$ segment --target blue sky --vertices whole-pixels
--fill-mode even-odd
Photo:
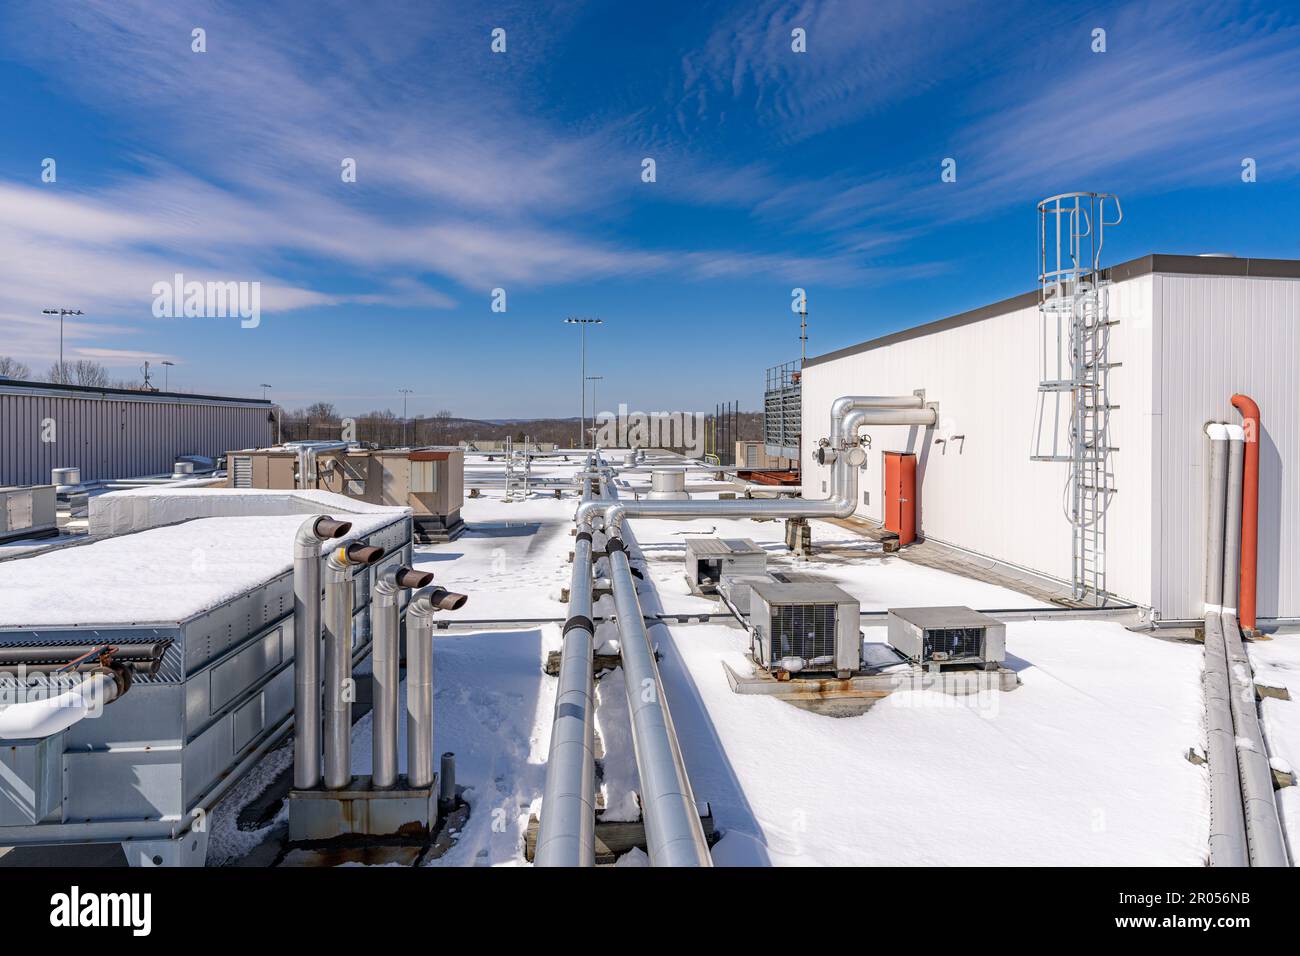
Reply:
[[[812,355],[1025,291],[1034,286],[1037,198],[1075,188],[1119,193],[1127,220],[1107,237],[1107,262],[1158,252],[1300,258],[1300,9],[1293,4],[978,4],[949,2],[549,3],[328,2],[196,3],[126,0],[53,4],[8,0],[0,9],[0,350],[43,370],[57,357],[57,327],[39,309],[61,305],[88,313],[66,329],[68,358],[96,358],[127,378],[145,361],[174,360],[171,383],[195,391],[258,395],[261,381],[288,407],[329,400],[346,413],[400,405],[399,386],[412,386],[411,412],[487,417],[576,414],[578,340],[565,314],[600,315],[607,323],[589,337],[588,374],[601,374],[600,406],[706,411],[725,399],[758,408],[764,367],[798,357],[798,319],[790,311],[791,288],[808,289]],[[154,318],[152,284],[178,272],[197,280],[261,282],[262,324],[246,329],[234,318]],[[957,182],[939,181],[943,158],[957,159]],[[491,289],[506,289],[508,311],[491,312]],[[357,182],[341,181],[342,158],[357,159]],[[1242,158],[1257,161],[1258,181],[1241,182]],[[41,182],[41,161],[57,160],[57,182]],[[207,53],[191,52],[193,28],[206,30]],[[641,182],[642,158],[655,159],[657,182]],[[491,52],[491,30],[506,30],[506,53]],[[793,28],[806,30],[807,53],[791,51]],[[1106,29],[1106,52],[1092,52],[1093,29]]]

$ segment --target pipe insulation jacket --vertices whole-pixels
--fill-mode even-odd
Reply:
[[[80,678],[77,684],[65,692],[39,699],[16,701],[0,709],[0,739],[43,739],[54,735],[95,714],[125,692],[126,684],[107,669]],[[5,689],[5,696],[15,693],[13,689]]]

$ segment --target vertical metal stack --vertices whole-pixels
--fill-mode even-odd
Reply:
[[[1110,330],[1115,323],[1109,317],[1108,286],[1099,266],[1106,227],[1120,224],[1123,215],[1118,198],[1111,194],[1078,192],[1056,195],[1039,203],[1040,379],[1031,461],[1069,463],[1064,506],[1072,527],[1072,582],[1074,599],[1106,604],[1106,512],[1116,490],[1111,460],[1110,414],[1118,408],[1109,398],[1110,371],[1119,365],[1108,358]],[[1113,206],[1114,219],[1107,220],[1108,204]]]

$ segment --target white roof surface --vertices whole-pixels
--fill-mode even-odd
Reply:
[[[192,617],[292,568],[293,538],[305,519],[303,514],[277,516],[205,518],[38,553],[0,563],[0,627],[13,628],[172,623]],[[380,514],[340,514],[336,517],[353,522],[352,530],[342,543],[366,535],[404,517],[404,510],[392,509]]]

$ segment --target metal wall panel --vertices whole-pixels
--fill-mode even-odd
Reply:
[[[905,394],[925,388],[927,400],[939,403],[940,425],[929,434],[918,428],[872,426],[862,430],[873,437],[866,470],[861,473],[858,514],[879,522],[882,517],[883,451],[915,452],[918,463],[918,528],[925,536],[1065,581],[1070,577],[1071,536],[1063,505],[1066,465],[1029,461],[1039,375],[1039,317],[1036,307],[1027,307],[915,338],[894,342],[806,368],[803,377],[804,492],[808,498],[823,498],[830,471],[809,459],[817,439],[828,436],[830,404],[841,395]],[[1117,283],[1111,290],[1111,316],[1119,321],[1111,341],[1112,360],[1124,363],[1112,375],[1112,395],[1122,408],[1114,422],[1116,484],[1119,490],[1109,512],[1108,585],[1112,592],[1145,606],[1151,599],[1151,580],[1152,276]]]
[[[1233,392],[1246,393],[1258,403],[1261,413],[1258,615],[1261,619],[1300,617],[1300,444],[1300,387],[1296,382],[1300,360],[1300,279],[1196,276],[1163,274],[1156,276],[1154,291],[1159,391],[1155,496],[1157,604],[1164,618],[1198,618],[1202,606],[1205,529],[1206,441],[1202,428],[1207,421],[1241,422],[1240,414],[1229,404]]]
[[[142,394],[138,397],[117,394],[29,388],[19,383],[0,384],[0,485],[48,484],[53,467],[81,467],[83,481],[111,480],[172,472],[173,461],[180,455],[195,454],[216,457],[231,450],[268,445],[273,439],[270,404]]]

